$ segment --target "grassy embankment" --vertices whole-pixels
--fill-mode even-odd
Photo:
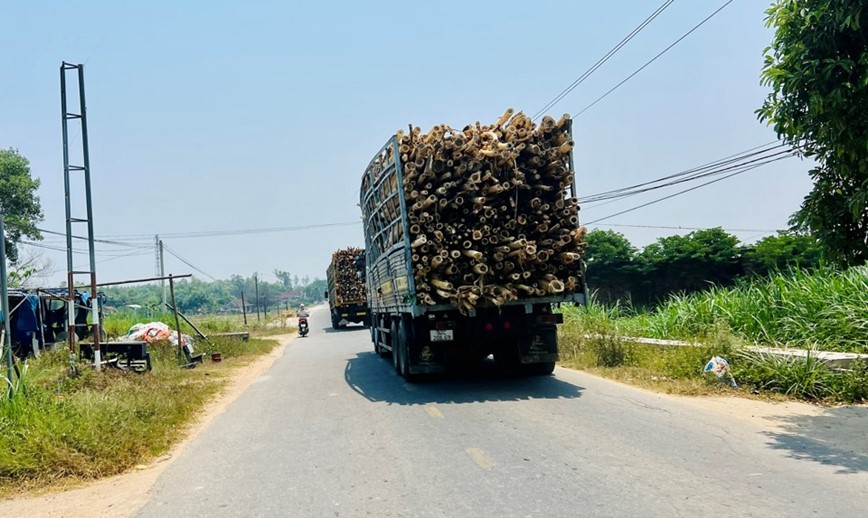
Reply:
[[[653,310],[637,311],[622,307],[592,304],[585,308],[566,308],[561,340],[563,364],[667,392],[689,394],[728,392],[731,388],[704,380],[701,371],[706,362],[714,355],[726,357],[743,394],[779,395],[830,402],[856,402],[868,400],[868,368],[863,364],[845,372],[832,371],[810,354],[807,359],[785,358],[744,350],[744,344],[754,345],[868,353],[868,268],[854,268],[842,273],[827,270],[783,273],[732,288],[713,288],[706,292],[673,297]],[[623,337],[642,337],[686,340],[699,343],[698,347],[662,347],[633,343]]]
[[[207,353],[219,351],[224,359],[222,363],[207,362],[192,370],[179,369],[176,349],[167,345],[150,346],[154,370],[145,374],[127,373],[108,368],[100,372],[84,367],[75,379],[67,375],[67,355],[62,348],[28,361],[23,376],[23,386],[18,386],[13,400],[0,399],[0,497],[35,490],[66,487],[81,482],[125,472],[164,453],[184,435],[186,428],[214,395],[231,380],[233,370],[272,350],[277,341],[253,336],[247,343],[237,339],[216,338],[195,341],[196,352]],[[202,332],[237,331],[238,327],[222,323],[214,324],[202,319]],[[108,318],[105,326],[116,334],[123,334],[132,323]],[[287,328],[273,329],[271,334],[292,332]],[[182,322],[182,330],[190,332]]]

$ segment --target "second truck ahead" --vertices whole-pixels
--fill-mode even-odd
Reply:
[[[448,364],[478,361],[493,353],[496,363],[511,371],[542,375],[552,373],[558,356],[556,325],[564,320],[553,309],[553,304],[586,302],[582,260],[584,228],[578,225],[572,157],[571,120],[566,116],[558,122],[546,116],[538,127],[527,116],[509,111],[492,126],[470,125],[460,131],[438,125],[426,135],[417,128],[393,136],[373,159],[364,173],[360,194],[366,245],[365,272],[373,346],[380,355],[391,353],[396,371],[406,378],[443,371]]]
[[[325,296],[329,303],[332,327],[337,330],[344,327],[349,323],[360,323],[367,325],[369,321],[365,287],[364,283],[359,274],[357,263],[363,257],[364,249],[352,247],[335,251],[327,271],[327,289]]]

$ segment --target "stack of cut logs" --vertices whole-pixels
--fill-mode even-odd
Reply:
[[[365,289],[364,283],[359,275],[355,262],[357,257],[364,254],[364,248],[359,248],[352,247],[335,251],[332,258],[336,303],[339,305],[349,303],[362,302],[366,300]]]
[[[436,126],[424,135],[418,127],[411,127],[410,133],[398,132],[399,151],[404,173],[403,185],[407,202],[415,283],[419,302],[428,305],[451,303],[463,311],[471,310],[482,300],[498,305],[521,298],[550,296],[581,290],[585,228],[578,225],[578,201],[572,196],[573,172],[570,167],[571,141],[567,114],[558,121],[545,116],[538,126],[526,115],[510,109],[492,125],[473,124],[457,130],[445,125]]]

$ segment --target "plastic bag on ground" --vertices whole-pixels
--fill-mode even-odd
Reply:
[[[730,371],[729,363],[723,358],[718,356],[714,356],[708,361],[703,370],[703,376],[709,373],[713,373],[717,378],[728,382],[733,387],[738,387]]]

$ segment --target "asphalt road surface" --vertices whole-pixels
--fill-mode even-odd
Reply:
[[[685,402],[558,368],[554,376],[522,379],[499,377],[490,365],[473,374],[408,385],[394,373],[391,363],[374,355],[367,330],[356,326],[337,332],[330,330],[327,311],[315,311],[309,337],[291,342],[282,358],[192,442],[191,446],[162,474],[139,516],[164,518],[168,516],[667,516],[868,516],[868,430],[852,432],[852,423],[866,423],[864,408],[829,409],[818,416],[795,418],[771,430],[747,420],[733,419]]]

